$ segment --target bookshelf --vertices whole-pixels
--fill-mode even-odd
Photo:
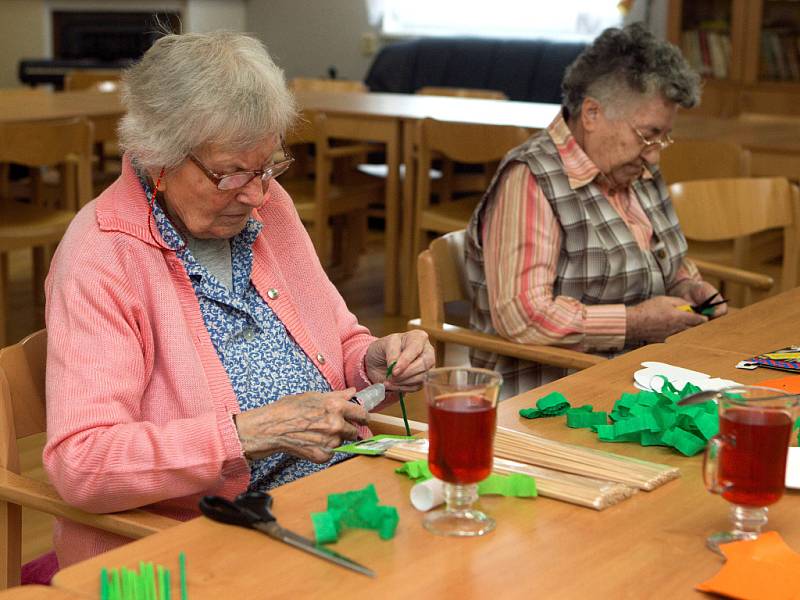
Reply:
[[[800,114],[800,0],[670,0],[668,19],[668,39],[680,47],[690,64],[700,72],[704,79],[703,104],[694,111],[703,114],[729,116],[743,112],[756,112],[786,114]]]

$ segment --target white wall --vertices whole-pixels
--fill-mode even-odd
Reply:
[[[246,5],[245,0],[189,0],[183,13],[183,26],[185,31],[196,32],[204,32],[222,29],[236,31],[241,31],[245,29],[246,17]]]
[[[23,58],[43,56],[45,51],[45,12],[43,2],[30,0],[0,0],[0,87],[15,87],[20,85],[17,74],[19,60]]]
[[[326,77],[329,65],[337,68],[338,78],[363,80],[373,57],[361,54],[361,38],[363,33],[375,33],[377,29],[369,24],[367,5],[368,0],[247,0],[247,19],[246,30],[255,34],[266,44],[276,63],[284,69],[288,79],[295,76]]]

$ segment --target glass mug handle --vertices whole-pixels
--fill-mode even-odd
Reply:
[[[724,448],[725,443],[721,436],[717,435],[712,437],[709,441],[704,454],[703,467],[703,475],[705,485],[708,491],[717,494],[721,494],[726,488],[719,484],[719,457]]]

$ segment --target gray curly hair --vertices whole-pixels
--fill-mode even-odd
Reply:
[[[122,100],[127,112],[119,124],[120,145],[133,156],[142,168],[151,169],[175,167],[194,149],[213,143],[234,151],[252,148],[270,135],[283,135],[296,117],[297,111],[292,94],[288,91],[282,70],[275,65],[263,44],[255,38],[239,33],[220,31],[209,33],[169,34],[157,40],[140,61],[123,73]]]
[[[567,69],[562,84],[562,97],[569,116],[578,117],[584,99],[588,96],[596,99],[610,112],[617,113],[628,105],[628,97],[661,95],[667,100],[689,109],[700,102],[700,77],[688,64],[676,46],[656,38],[639,23],[635,23],[622,29],[614,28],[606,29]]]

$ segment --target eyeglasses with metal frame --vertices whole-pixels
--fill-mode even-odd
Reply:
[[[189,153],[188,157],[220,191],[229,191],[244,187],[257,177],[261,178],[262,191],[266,191],[269,181],[286,172],[295,160],[291,155],[285,144],[283,137],[280,141],[282,151],[285,159],[266,166],[259,170],[238,171],[230,174],[218,174],[207,167],[193,153]]]

